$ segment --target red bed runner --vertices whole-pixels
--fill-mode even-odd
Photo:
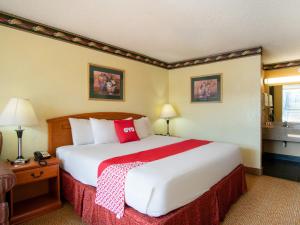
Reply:
[[[98,171],[97,186],[95,203],[111,211],[116,214],[117,218],[121,218],[124,214],[125,198],[125,182],[126,176],[129,170],[145,163],[157,160],[181,153],[210,143],[212,142],[205,140],[199,140],[191,139],[180,142],[156,148],[135,153],[127,155],[116,157],[106,160],[99,164]]]

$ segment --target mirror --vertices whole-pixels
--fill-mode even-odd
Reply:
[[[287,85],[269,86],[269,90],[268,93],[270,97],[272,102],[272,106],[270,106],[269,121],[279,122],[283,122],[285,121],[295,123],[300,123],[300,84],[289,84]]]

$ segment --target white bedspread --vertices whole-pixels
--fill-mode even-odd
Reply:
[[[125,200],[127,204],[142,213],[155,217],[163,215],[192,201],[199,197],[220,180],[228,174],[241,163],[241,158],[238,146],[231,144],[214,142],[186,152],[148,163],[130,170],[126,178],[125,189]],[[56,152],[57,156],[62,162],[61,167],[76,179],[85,184],[96,186],[98,165],[104,160],[114,157],[128,154],[182,141],[181,138],[154,135],[138,141],[121,144],[117,143],[109,144],[94,144],[78,146],[67,146],[59,147]]]

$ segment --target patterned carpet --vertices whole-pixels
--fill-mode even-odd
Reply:
[[[248,192],[240,198],[238,202],[232,206],[222,225],[300,225],[300,183],[290,181],[266,176],[257,176],[247,175]],[[63,208],[33,220],[24,224],[25,225],[79,225],[83,224],[78,216],[73,212],[72,208],[69,204],[65,203]]]
[[[247,175],[248,192],[239,199],[237,203],[232,206],[222,225],[300,225],[300,183],[296,182],[272,177],[266,176],[255,176]]]

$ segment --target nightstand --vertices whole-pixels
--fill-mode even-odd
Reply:
[[[14,188],[8,193],[8,200],[10,204],[10,220],[11,224],[16,224],[21,223],[25,221],[46,213],[50,211],[61,207],[60,194],[59,162],[60,161],[56,158],[53,157],[47,160],[47,166],[41,166],[35,161],[31,158],[30,162],[24,165],[11,165],[7,166],[16,174],[16,184]]]

